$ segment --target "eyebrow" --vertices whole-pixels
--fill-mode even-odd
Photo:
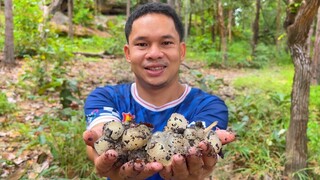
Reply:
[[[134,40],[133,38],[133,42],[136,41],[142,40],[146,40],[148,38],[145,36],[140,36],[136,37]],[[165,35],[161,36],[161,39],[173,39],[175,38],[171,35]]]

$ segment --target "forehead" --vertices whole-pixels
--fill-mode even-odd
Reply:
[[[153,36],[163,34],[167,34],[173,36],[178,36],[178,33],[175,27],[175,26],[174,22],[172,18],[166,15],[157,13],[149,13],[138,18],[133,22],[131,32],[129,38],[130,39],[136,36]]]

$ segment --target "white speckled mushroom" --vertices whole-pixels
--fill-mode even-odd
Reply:
[[[187,128],[188,124],[188,122],[183,115],[177,113],[173,113],[169,119],[168,118],[167,124],[164,129],[164,131],[171,131],[176,132],[180,130],[180,129],[185,130]]]
[[[122,141],[123,147],[124,149],[129,151],[136,150],[145,146],[150,138],[152,134],[150,128],[143,124],[141,124],[136,126],[125,130],[122,137]]]

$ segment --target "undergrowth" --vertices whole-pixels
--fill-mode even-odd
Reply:
[[[260,179],[270,178],[273,179],[281,179],[284,168],[285,158],[285,135],[289,125],[290,117],[291,94],[293,74],[293,67],[284,66],[283,67],[260,70],[244,77],[238,78],[232,83],[237,90],[237,95],[235,99],[227,101],[230,113],[230,124],[240,137],[237,141],[226,146],[227,161],[233,163],[233,174],[241,174],[241,177]],[[308,140],[308,169],[296,173],[296,176],[302,179],[316,179],[320,177],[319,150],[320,145],[318,139],[320,138],[319,127],[319,101],[319,87],[311,87],[310,100],[310,115],[307,132]]]

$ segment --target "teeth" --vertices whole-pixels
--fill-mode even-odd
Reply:
[[[162,67],[152,67],[147,69],[155,71],[159,70],[162,70],[164,68]]]

